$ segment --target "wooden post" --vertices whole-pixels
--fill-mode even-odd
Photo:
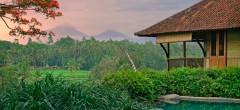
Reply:
[[[160,45],[163,49],[166,55],[166,59],[167,58],[169,57],[168,52],[168,51],[162,43],[160,43]]]
[[[184,67],[186,67],[186,42],[183,42],[183,51],[184,63]]]
[[[203,46],[200,42],[200,41],[197,40],[197,42],[201,49],[203,53],[204,59],[206,57],[206,53]]]
[[[170,55],[170,43],[167,43],[167,50],[168,54],[167,59],[167,70],[170,71],[170,65],[169,61]]]
[[[161,42],[160,45],[163,49],[166,55],[167,61],[167,70],[169,71],[170,70],[169,65],[169,61],[170,53],[169,55],[170,51],[170,46],[168,42],[167,45],[167,50],[165,47]]]

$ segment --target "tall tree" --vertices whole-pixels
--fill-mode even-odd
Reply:
[[[0,18],[6,25],[11,31],[8,33],[12,36],[27,36],[25,35],[33,36],[40,35],[44,36],[49,35],[51,36],[55,34],[52,32],[47,33],[46,31],[42,31],[41,29],[37,28],[42,25],[36,18],[31,18],[29,19],[25,16],[27,16],[29,11],[33,11],[36,13],[42,14],[43,15],[47,17],[45,18],[51,18],[55,19],[57,17],[62,16],[62,13],[57,11],[59,8],[59,4],[57,0],[1,0],[0,5]],[[10,27],[8,24],[10,23],[5,20],[8,20],[15,24],[15,27]],[[29,28],[24,28],[24,27],[28,27]]]

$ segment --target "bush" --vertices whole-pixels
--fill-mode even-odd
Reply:
[[[95,109],[133,109],[145,109],[142,103],[138,103],[130,98],[127,93],[120,91],[116,89],[111,89],[105,86],[99,84],[89,83],[80,84],[82,83],[71,84],[59,78],[55,79],[50,75],[47,75],[45,79],[34,83],[30,84],[23,82],[19,85],[21,86],[12,87],[3,92],[0,97],[0,105],[1,109],[24,109],[37,110],[42,109],[40,110],[54,109],[61,110],[65,109],[65,110]]]
[[[22,80],[30,80],[31,76],[30,72],[30,68],[29,64],[25,61],[23,61],[16,65],[12,65],[10,64],[4,67],[0,67],[0,90],[5,88],[10,85],[15,84],[15,85],[20,84],[18,83]]]
[[[215,80],[215,82],[212,87],[214,90],[214,95],[216,95],[222,97],[227,97],[240,98],[240,68],[239,68],[227,67],[229,68],[225,68],[221,71],[223,72],[219,72],[219,78],[218,76]]]
[[[213,68],[204,70],[200,68],[179,68],[172,70],[168,72],[164,71],[161,72],[152,70],[142,70],[137,72],[129,71],[119,72],[115,74],[110,74],[103,77],[102,83],[105,84],[117,87],[121,89],[126,90],[131,93],[132,97],[136,97],[138,96],[153,100],[159,95],[173,94],[177,94],[185,96],[217,97],[240,98],[240,68],[227,67],[223,69]]]
[[[104,76],[102,80],[102,83],[105,85],[114,87],[122,89],[127,91],[131,94],[132,98],[140,98],[155,99],[156,97],[154,89],[154,85],[153,80],[148,77],[147,74],[142,74],[143,71],[133,72],[135,71],[123,71],[119,72],[116,74],[109,74]]]
[[[113,57],[105,57],[107,58],[103,58],[100,63],[96,65],[88,71],[92,74],[93,74],[93,78],[96,80],[101,79],[101,77],[105,74],[112,72],[116,72],[117,68],[118,70],[119,62],[119,58]]]
[[[12,83],[17,84],[18,80],[17,73],[17,68],[13,66],[9,66],[5,67],[1,67],[0,70],[0,90],[1,90],[12,84]]]

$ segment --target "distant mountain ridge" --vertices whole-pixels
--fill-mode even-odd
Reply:
[[[93,37],[97,40],[102,41],[106,41],[111,39],[112,40],[116,40],[120,41],[121,40],[128,40],[130,41],[142,43],[150,41],[153,42],[155,42],[155,39],[146,37],[142,38],[138,37],[130,37],[125,34],[122,33],[117,31],[112,30],[109,30],[105,31],[96,35],[92,36]],[[60,26],[47,30],[49,33],[49,31],[53,31],[54,32],[56,36],[53,36],[53,40],[56,41],[61,38],[64,37],[70,36],[71,37],[74,39],[78,40],[82,40],[83,37],[87,38],[85,39],[90,39],[90,37],[89,35],[82,32],[78,30],[73,26],[69,25],[65,26]]]
[[[94,34],[94,38],[101,41],[106,40],[111,40],[109,39],[116,40],[121,40],[130,39],[130,37],[122,33],[116,31],[110,30],[106,30],[108,31],[105,31],[99,34],[95,35]]]
[[[63,35],[67,35],[71,36],[69,35],[74,36],[87,36],[87,34],[81,32],[76,29],[77,28],[72,27],[68,26],[70,27],[56,27],[52,29],[48,30],[51,31],[58,32],[56,34],[60,36]]]
[[[54,36],[54,40],[57,41],[55,40],[62,38],[60,37],[65,37],[69,36],[75,39],[80,40],[84,37],[89,37],[88,35],[76,29],[75,27],[71,26],[60,26],[47,30],[48,32],[50,31],[54,32],[56,36]]]

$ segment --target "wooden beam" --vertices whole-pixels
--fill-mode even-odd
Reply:
[[[161,42],[160,45],[163,49],[166,55],[166,58],[169,58],[169,53],[165,47]]]
[[[167,49],[168,54],[168,58],[170,58],[170,43],[167,43],[167,45],[168,51]]]
[[[170,55],[170,43],[167,43],[167,48],[168,46],[167,51],[168,51],[167,64],[167,71],[170,71],[170,62],[169,64],[170,59],[169,61]]]
[[[163,49],[166,55],[167,61],[167,70],[169,71],[170,70],[169,66],[169,62],[170,52],[170,45],[171,44],[167,43],[167,50],[165,47],[161,42],[160,45]]]
[[[204,57],[206,57],[206,53],[202,44],[198,41],[197,42],[201,49],[203,53]]]
[[[186,42],[183,42],[183,51],[184,63],[184,67],[186,67]]]

